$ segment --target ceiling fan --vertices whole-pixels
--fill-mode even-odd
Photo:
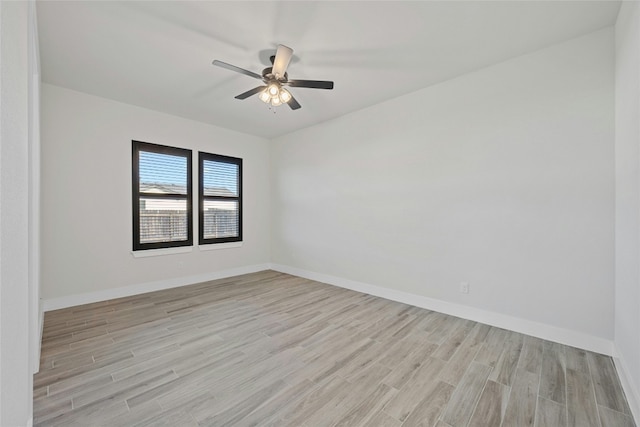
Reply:
[[[277,50],[275,55],[270,57],[272,63],[272,67],[265,68],[261,75],[218,60],[213,60],[213,65],[231,70],[263,81],[264,85],[252,89],[234,97],[242,100],[259,93],[260,100],[275,107],[286,103],[293,111],[302,107],[284,86],[320,89],[333,89],[334,83],[330,81],[306,80],[289,80],[286,70],[291,60],[293,53],[292,49],[283,45],[278,45]]]

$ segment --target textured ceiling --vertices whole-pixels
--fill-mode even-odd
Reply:
[[[42,1],[37,3],[42,78],[44,82],[268,138],[281,135],[328,120],[510,58],[524,54],[614,24],[620,3],[616,1],[441,1],[247,2],[156,2]],[[269,64],[268,59],[279,43],[293,47],[295,56],[287,71],[291,79],[334,80],[334,91],[294,88],[290,90],[303,107],[294,112],[285,105],[271,110],[255,96],[243,101],[233,97],[260,84],[258,80],[211,65],[212,60],[218,59],[258,73]]]

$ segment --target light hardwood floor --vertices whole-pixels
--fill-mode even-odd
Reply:
[[[76,426],[335,426],[485,426],[569,426],[590,427],[635,426],[610,357],[458,318],[276,272],[269,271],[45,313],[40,372],[34,378],[34,425]]]

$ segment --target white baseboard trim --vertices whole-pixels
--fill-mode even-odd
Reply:
[[[403,303],[478,322],[575,347],[611,356],[613,355],[613,341],[587,334],[529,320],[524,319],[441,300],[434,299],[419,295],[378,286],[279,264],[271,264],[271,269],[277,271],[368,294]]]
[[[613,342],[602,338],[554,326],[459,304],[444,301],[406,292],[360,282],[279,264],[270,264],[266,263],[189,276],[168,279],[88,293],[42,300],[42,313],[49,311],[98,302],[214,280],[271,269],[277,271],[301,277],[415,306],[483,323],[548,340],[612,356],[614,352]]]
[[[640,392],[634,383],[626,363],[624,359],[616,349],[613,359],[619,377],[626,397],[635,421],[636,423],[640,422]]]
[[[202,274],[163,280],[116,288],[93,292],[43,300],[43,312],[66,308],[86,304],[100,302],[135,295],[199,283],[267,270],[270,270],[270,265],[266,263],[235,268]]]
[[[34,366],[32,368],[34,374],[38,373],[40,364],[41,348],[43,334],[44,320],[44,305],[43,300],[40,299],[38,304],[39,308],[38,322],[39,332],[39,337],[38,342],[34,351],[34,358],[33,362]]]

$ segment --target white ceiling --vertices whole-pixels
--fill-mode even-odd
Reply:
[[[42,78],[45,82],[187,118],[269,138],[325,121],[507,59],[614,24],[620,1],[348,1],[170,2],[39,1],[37,6]],[[279,42],[294,48],[294,58],[288,69],[290,79],[334,80],[334,91],[300,88],[290,90],[303,107],[295,112],[284,106],[271,110],[255,96],[243,101],[233,97],[261,84],[258,80],[211,65],[212,60],[218,59],[258,73],[269,64],[268,59]]]

